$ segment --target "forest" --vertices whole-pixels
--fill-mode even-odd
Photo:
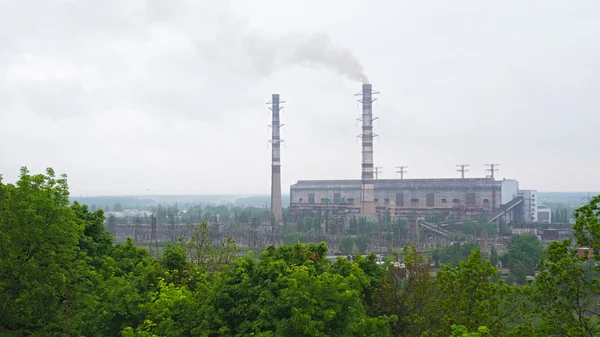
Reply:
[[[325,243],[294,244],[267,247],[264,251],[241,254],[232,239],[218,246],[213,245],[206,224],[196,227],[190,240],[167,246],[160,258],[151,257],[145,248],[136,247],[131,239],[117,245],[104,226],[104,210],[90,210],[86,205],[70,203],[67,177],[49,169],[43,174],[32,174],[25,167],[15,184],[0,182],[0,336],[284,336],[595,336],[600,334],[598,321],[600,284],[600,196],[595,197],[575,211],[574,239],[552,243],[541,252],[525,237],[518,237],[504,256],[485,256],[474,246],[446,247],[427,258],[410,245],[395,253],[389,263],[379,265],[374,255],[358,256],[352,261],[342,257],[332,262],[326,258],[328,248]],[[516,286],[504,281],[491,260],[499,260],[518,272]],[[440,269],[433,273],[431,265],[439,265]],[[534,269],[535,277],[524,279]],[[581,255],[581,246],[590,248]]]

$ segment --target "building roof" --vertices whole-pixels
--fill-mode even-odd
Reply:
[[[380,179],[374,180],[375,188],[397,187],[401,186],[406,187],[421,185],[452,185],[463,186],[467,185],[476,186],[480,186],[484,185],[488,186],[492,184],[499,186],[502,184],[502,180],[492,180],[488,178],[434,178],[432,179]],[[328,188],[361,188],[361,179],[355,179],[353,180],[299,180],[296,184],[292,184],[292,188],[313,188],[317,187]]]

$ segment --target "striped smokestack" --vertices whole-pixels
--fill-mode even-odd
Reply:
[[[362,132],[361,136],[362,142],[362,151],[361,200],[361,213],[367,215],[376,215],[376,209],[374,199],[374,176],[373,153],[373,140],[376,135],[373,134],[373,121],[372,104],[374,100],[372,96],[377,93],[372,90],[372,84],[362,84],[362,97],[361,101],[362,105],[362,117],[358,120],[362,120]]]
[[[280,137],[280,104],[285,102],[280,100],[279,94],[272,94],[272,100],[267,104],[271,104],[272,116],[272,124],[270,125],[272,129],[272,138],[270,141],[272,145],[272,170],[271,193],[271,218],[272,226],[283,226],[282,213],[281,182],[280,145],[282,141]]]

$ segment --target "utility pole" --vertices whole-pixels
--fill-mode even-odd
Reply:
[[[374,170],[375,175],[375,179],[377,180],[379,179],[379,175],[382,171],[382,167],[376,167],[374,168],[375,172]]]
[[[499,169],[495,168],[501,164],[485,164],[486,168],[486,172],[490,172],[489,178],[493,181],[495,180],[495,174],[498,170]],[[496,188],[495,184],[494,184],[492,192],[492,206],[491,208],[492,212],[495,211],[496,201]]]
[[[456,165],[457,167],[461,167],[455,171],[462,173],[461,174],[461,178],[464,179],[465,177],[465,172],[466,172],[470,171],[466,168],[470,166],[469,164],[459,164],[461,165]]]
[[[399,169],[395,172],[399,174],[400,174],[400,179],[402,180],[404,176],[405,173],[407,173],[407,170],[404,170],[408,167],[406,166],[398,166],[395,168]]]
[[[490,175],[489,175],[492,180],[494,180],[495,176],[495,172],[499,171],[497,170],[499,169],[495,168],[501,164],[485,164],[486,168],[486,172],[490,172]]]

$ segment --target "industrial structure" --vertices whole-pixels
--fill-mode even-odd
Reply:
[[[362,142],[361,180],[301,180],[290,187],[290,207],[292,220],[303,216],[340,217],[358,216],[376,219],[384,215],[393,218],[407,218],[415,223],[424,217],[430,215],[449,215],[454,214],[463,217],[479,218],[486,214],[490,222],[504,219],[508,222],[535,222],[537,218],[535,196],[536,192],[531,190],[519,190],[518,181],[509,179],[496,180],[495,175],[499,164],[487,164],[489,175],[482,178],[466,178],[464,173],[468,171],[469,164],[457,165],[462,178],[432,179],[404,179],[405,166],[399,166],[400,179],[374,179],[373,139],[377,136],[373,132],[373,121],[377,119],[373,117],[372,104],[375,100],[372,96],[379,93],[372,89],[371,84],[363,84],[361,93],[362,115],[358,120],[362,122],[362,132],[359,136]]]
[[[362,163],[361,186],[361,213],[366,216],[372,216],[376,215],[376,211],[374,199],[374,176],[373,153],[373,140],[376,136],[373,132],[373,121],[377,119],[373,117],[372,108],[372,104],[375,100],[372,95],[379,93],[372,90],[371,84],[362,84],[362,93],[356,94],[363,97],[358,101],[362,103],[362,117],[357,119],[362,122],[362,132],[359,136],[362,141]]]
[[[272,149],[272,164],[271,187],[271,227],[283,226],[281,187],[281,151],[280,146],[282,141],[280,135],[280,130],[281,126],[280,121],[280,104],[285,103],[286,102],[280,100],[279,94],[272,94],[272,100],[266,104],[271,105],[270,109],[272,112],[272,122],[270,126],[272,130],[272,137],[270,141]]]

